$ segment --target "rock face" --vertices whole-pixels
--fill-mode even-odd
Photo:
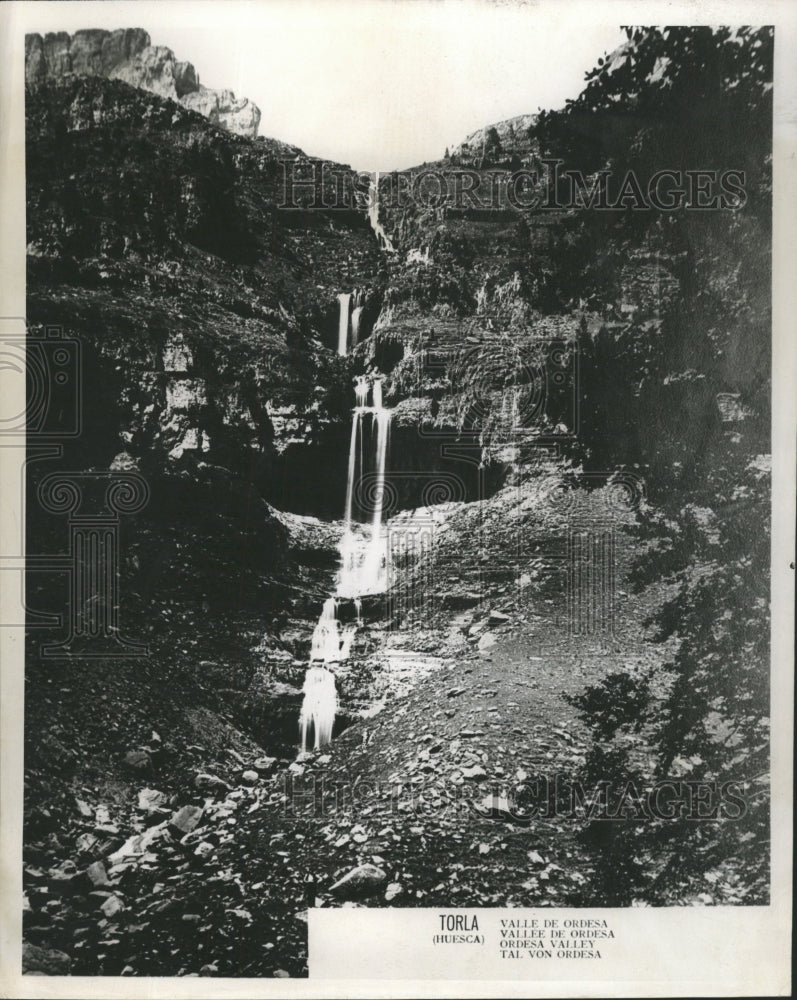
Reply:
[[[466,160],[490,153],[499,153],[503,150],[510,149],[514,152],[525,154],[539,150],[533,132],[537,119],[537,115],[526,114],[481,128],[467,136],[463,142],[452,150],[452,155]]]
[[[189,109],[199,112],[227,131],[253,138],[257,137],[261,114],[259,108],[246,98],[238,98],[229,90],[215,91],[200,85],[199,77],[192,63],[177,60],[170,48],[151,44],[149,35],[140,28],[113,30],[83,30],[70,37],[66,32],[26,35],[26,84],[32,87],[47,82],[62,82],[73,76],[98,76],[121,80],[133,86],[179,102]]]
[[[71,72],[63,84],[34,86],[27,94],[30,192],[37,204],[30,205],[28,237],[31,265],[31,301],[46,286],[42,311],[63,310],[63,302],[51,301],[52,263],[63,254],[85,262],[103,299],[110,285],[123,287],[141,306],[136,335],[93,338],[74,330],[97,363],[118,373],[123,381],[111,404],[124,410],[119,435],[100,461],[115,470],[139,468],[142,452],[163,469],[204,463],[254,474],[276,505],[289,508],[308,492],[297,485],[323,460],[338,478],[328,491],[330,514],[340,516],[345,486],[351,375],[336,365],[334,386],[330,384],[329,352],[337,338],[340,287],[373,285],[380,266],[378,249],[360,217],[337,212],[334,231],[311,225],[297,229],[287,214],[276,210],[282,192],[282,159],[301,152],[274,140],[242,141],[182,105],[207,95],[195,90],[179,102],[101,75],[80,76]],[[96,152],[96,170],[83,171],[85,151],[67,157],[53,129],[81,132]],[[95,326],[93,296],[80,278],[81,287],[67,293],[76,308],[75,324]],[[247,106],[228,93],[213,96],[211,112],[221,121],[247,114]],[[40,62],[46,73],[44,40],[28,39],[29,72]],[[94,225],[80,208],[100,199],[105,208],[102,224]],[[146,154],[117,141],[120,128],[147,146]],[[174,63],[174,86],[191,85],[189,70]],[[59,191],[47,201],[36,194],[39,178]],[[136,53],[133,38],[115,48]],[[327,515],[327,510],[301,509],[296,512]],[[131,59],[118,65],[130,73]]]
[[[197,111],[227,130],[234,133],[253,137],[257,136],[260,119],[260,109],[245,98],[237,99],[232,91],[226,90],[216,91],[200,86],[185,94],[181,101],[187,108]]]

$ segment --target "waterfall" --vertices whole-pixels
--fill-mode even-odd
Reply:
[[[349,625],[343,630],[341,638],[341,659],[345,660],[348,659],[353,641],[356,634],[357,628],[356,624]]]
[[[341,563],[337,579],[336,595],[326,599],[312,637],[310,662],[303,688],[304,698],[300,714],[302,749],[306,752],[309,727],[313,726],[315,750],[331,740],[337,705],[335,674],[323,664],[339,663],[348,659],[357,629],[362,623],[362,595],[383,593],[388,583],[388,548],[383,526],[386,467],[392,412],[383,406],[381,378],[375,377],[370,387],[368,378],[360,375],[355,381],[355,401],[349,450],[343,536],[339,545]],[[359,522],[355,531],[354,506],[355,483],[366,474],[364,442],[366,416],[371,418],[373,450],[373,490],[364,490],[364,502],[372,501],[373,507],[368,531],[364,533]],[[356,622],[341,628],[338,612],[341,599],[353,599]]]
[[[368,382],[361,377],[356,382],[355,391],[357,403],[354,412],[349,454],[344,531],[339,547],[341,562],[337,590],[338,597],[357,598],[365,594],[383,593],[387,586],[387,541],[384,536],[383,527],[386,464],[392,412],[382,405],[382,379],[375,378],[370,390],[372,405],[368,406]],[[353,500],[355,482],[366,474],[362,449],[366,416],[370,416],[373,442],[373,470],[369,478],[369,488],[363,490],[365,500],[372,503],[370,531],[365,535],[354,531]],[[358,454],[360,458],[358,476]]]
[[[337,709],[337,696],[334,673],[324,667],[311,665],[306,674],[303,687],[304,699],[300,715],[302,751],[306,753],[308,731],[311,723],[314,731],[314,747],[318,749],[331,741],[333,728]]]
[[[381,593],[387,588],[387,540],[384,536],[382,528],[385,486],[385,467],[390,428],[391,412],[381,407],[381,383],[374,383],[376,435],[376,477],[373,497],[374,503],[371,525],[371,534],[363,561],[359,569],[360,585],[360,593]],[[377,386],[379,386],[379,405],[376,404]]]
[[[358,376],[355,381],[355,390],[356,406],[359,408],[364,408],[367,406],[368,386],[368,379],[364,376]]]
[[[338,348],[337,352],[339,356],[346,356],[348,347],[349,311],[351,293],[341,293],[338,295],[339,305]]]
[[[352,310],[351,319],[351,341],[352,347],[356,346],[359,341],[359,334],[360,320],[363,308],[360,304]]]
[[[351,532],[353,493],[354,479],[355,473],[360,421],[365,407],[359,406],[355,408],[352,423],[352,430],[350,441],[347,481],[344,528],[344,538]]]
[[[340,660],[341,639],[340,628],[337,616],[337,601],[331,596],[324,603],[322,613],[313,634],[311,649],[311,661],[335,662]]]
[[[379,220],[379,172],[377,171],[371,179],[369,187],[368,217],[372,229],[380,243],[381,248],[390,252],[395,252],[395,249]]]
[[[375,400],[377,395],[377,385],[379,385],[379,404],[375,402],[376,440],[376,484],[374,500],[374,508],[372,520],[372,533],[375,538],[381,531],[384,502],[385,482],[385,468],[388,442],[389,438],[391,412],[381,407],[381,383],[374,383],[374,394]]]

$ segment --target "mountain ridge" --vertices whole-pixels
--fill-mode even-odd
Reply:
[[[72,76],[99,76],[121,80],[139,88],[173,100],[192,110],[196,110],[226,130],[255,139],[258,134],[262,111],[247,98],[239,98],[229,89],[214,90],[203,86],[193,63],[177,60],[172,50],[165,46],[152,45],[150,35],[142,28],[126,28],[113,31],[102,29],[81,29],[71,36],[66,32],[26,34],[26,85],[35,87],[46,81],[62,82]]]

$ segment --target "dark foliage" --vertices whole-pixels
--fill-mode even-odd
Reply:
[[[577,227],[569,247],[579,279],[587,272],[586,291],[611,298],[619,270],[610,257],[626,253],[620,240],[639,237],[666,261],[676,289],[654,309],[638,308],[625,322],[604,326],[595,336],[582,329],[585,458],[599,468],[631,463],[648,469],[649,493],[660,509],[642,516],[637,533],[647,546],[634,571],[638,588],[656,581],[672,584],[672,592],[649,622],[655,642],[671,642],[672,653],[664,676],[624,669],[587,690],[577,703],[597,739],[586,768],[592,779],[653,781],[673,776],[735,784],[745,798],[744,814],[732,820],[697,823],[686,820],[619,825],[612,833],[623,857],[637,857],[638,865],[613,873],[618,898],[658,903],[698,896],[706,902],[765,902],[768,897],[768,801],[762,775],[768,767],[769,545],[770,183],[772,29],[633,29],[624,47],[590,73],[584,93],[561,113],[544,115],[540,127],[545,142],[584,174],[605,167],[619,173],[736,165],[747,177],[747,203],[736,212],[675,213],[668,218],[592,213]],[[591,260],[589,248],[605,243]]]

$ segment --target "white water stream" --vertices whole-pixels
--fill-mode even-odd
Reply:
[[[355,382],[355,401],[349,450],[343,536],[339,545],[341,563],[337,578],[335,595],[326,599],[312,638],[310,662],[303,689],[304,697],[300,715],[300,725],[303,751],[307,750],[308,733],[312,725],[316,750],[330,741],[337,707],[334,666],[348,659],[356,630],[362,619],[362,596],[384,593],[388,582],[388,542],[383,523],[386,467],[392,412],[382,405],[382,380],[376,377],[371,384],[363,375]],[[353,600],[356,622],[342,626],[337,615],[342,600]],[[367,526],[354,518],[355,494],[358,509],[371,517]]]
[[[371,179],[369,186],[368,217],[372,229],[380,243],[381,248],[389,252],[395,252],[395,248],[379,220],[379,172],[377,171]]]
[[[338,298],[340,304],[338,334],[338,345],[337,352],[339,356],[346,356],[348,351],[349,311],[351,297],[351,293],[339,293]]]

